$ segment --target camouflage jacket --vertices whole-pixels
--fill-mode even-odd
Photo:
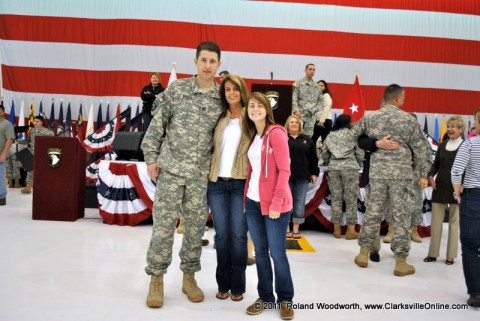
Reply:
[[[431,159],[427,157],[428,153],[424,137],[415,118],[394,105],[386,105],[379,110],[365,116],[356,123],[352,128],[353,140],[357,141],[358,137],[363,133],[381,140],[386,135],[392,135],[392,140],[398,142],[401,146],[396,150],[389,150],[379,149],[374,153],[371,154],[369,178],[386,179],[413,179],[413,169],[418,167],[423,177],[426,177],[431,163]]]
[[[51,130],[44,127],[36,128],[35,127],[31,129],[29,133],[30,145],[30,149],[32,153],[34,153],[35,145],[35,137],[38,136],[53,136],[53,132]]]
[[[324,141],[322,149],[322,158],[326,164],[328,164],[330,170],[359,169],[359,165],[363,162],[364,152],[358,146],[356,142],[349,141],[350,131],[347,127],[342,129],[331,131]]]
[[[313,79],[309,81],[304,78],[303,79],[297,80],[294,85],[292,97],[292,114],[298,111],[304,116],[311,116],[316,114],[320,110],[322,103],[322,94],[320,90],[319,86]]]
[[[164,92],[158,95],[154,103],[152,112],[154,116],[141,145],[146,163],[148,165],[156,162],[160,169],[182,177],[191,178],[201,176],[207,178],[210,170],[210,163],[213,144],[213,135],[214,129],[221,112],[220,104],[219,87],[216,83],[212,89],[206,92],[202,91],[196,83],[195,76],[187,79],[180,79],[171,84]]]

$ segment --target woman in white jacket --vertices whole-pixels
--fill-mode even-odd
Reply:
[[[312,137],[313,142],[316,143],[320,136],[323,142],[329,133],[332,127],[332,115],[331,111],[332,107],[332,95],[325,80],[319,80],[318,83],[323,95],[321,108],[318,113],[317,111],[316,118],[317,121],[314,130],[314,134]]]

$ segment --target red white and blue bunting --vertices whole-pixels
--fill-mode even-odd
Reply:
[[[98,167],[98,175],[97,188],[100,214],[106,223],[111,224],[134,226],[151,216],[156,187],[148,176],[146,164],[142,163],[101,161]],[[312,216],[326,228],[333,231],[333,224],[331,220],[330,195],[326,176],[321,172],[316,184],[310,184],[306,199],[305,217]],[[429,186],[424,192],[423,221],[418,230],[421,237],[430,236],[431,212],[431,196],[432,190]],[[358,200],[357,223],[361,224],[365,211],[365,190],[360,188]],[[346,225],[344,220],[342,225]]]
[[[151,216],[155,191],[155,186],[148,177],[146,163],[117,162],[103,161],[99,164],[97,185],[99,208],[100,214],[106,223],[110,224],[134,226]]]
[[[119,126],[118,117],[115,117],[112,121],[108,122],[105,126],[101,128],[91,135],[90,135],[84,140],[80,142],[85,149],[89,152],[98,152],[111,151],[113,147],[113,142],[117,131]]]

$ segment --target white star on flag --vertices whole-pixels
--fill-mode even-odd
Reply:
[[[355,105],[353,102],[351,107],[348,108],[352,111],[352,114],[356,112],[358,112],[358,105]]]
[[[356,75],[355,80],[353,86],[347,96],[344,104],[343,113],[351,116],[352,122],[353,124],[363,117],[365,110],[365,105],[362,94],[360,88],[359,80],[358,79],[358,75]]]

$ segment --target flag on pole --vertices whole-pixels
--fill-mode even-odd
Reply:
[[[176,80],[177,80],[176,71],[176,63],[174,62],[173,64],[171,73],[169,78],[167,87],[173,82]]]
[[[94,127],[94,111],[93,113],[94,106],[92,102],[89,112],[89,116],[88,117],[86,129],[85,138],[91,135],[95,132]]]
[[[18,126],[25,126],[25,118],[24,113],[25,115],[24,108],[24,101],[22,98],[22,101],[20,111],[18,123]]]
[[[97,116],[96,129],[97,130],[103,127],[103,123],[102,108],[102,102],[100,102],[100,103]]]
[[[107,107],[106,114],[106,118],[105,122],[107,123],[110,122],[110,113],[109,109],[110,105],[108,101],[107,102]]]
[[[120,103],[117,105],[116,114],[117,121],[116,126],[116,131],[117,133],[120,127],[121,121],[120,116],[121,112]]]
[[[12,100],[11,108],[10,110],[9,121],[13,124],[11,125],[15,126],[16,119],[15,118],[15,114],[14,101]]]
[[[80,140],[84,140],[85,138],[85,132],[83,124],[83,113],[82,109],[83,109],[82,103],[80,103],[79,114],[78,112],[77,121],[77,133],[76,137]]]
[[[67,109],[66,117],[65,132],[65,136],[68,137],[72,137],[72,125],[71,108],[71,103],[69,102]]]
[[[35,127],[34,126],[34,121],[35,117],[34,112],[34,102],[33,99],[30,106],[29,117],[28,126],[31,128]]]
[[[24,105],[24,101],[22,98],[22,101],[20,109],[19,117],[18,122],[18,126],[25,126],[25,116]],[[24,139],[25,137],[23,133],[20,133],[18,137],[19,140]]]
[[[428,129],[427,116],[425,116],[424,123],[424,127],[423,129],[424,133],[428,135],[429,134]]]
[[[57,130],[57,135],[62,136],[63,136],[64,132],[64,120],[63,105],[63,101],[61,101],[59,113],[58,123]]]
[[[42,116],[43,120],[42,125],[46,127],[47,128],[49,128],[48,120],[45,114],[44,115],[43,106],[43,102],[41,98],[39,108],[39,115]]]
[[[441,124],[440,137],[440,142],[443,142],[444,139],[443,139],[446,132],[446,118],[447,117],[443,116]]]
[[[434,137],[433,137],[436,142],[440,142],[440,132],[438,120],[437,115],[435,115],[435,124]]]
[[[344,104],[343,113],[351,116],[353,124],[362,118],[365,112],[365,105],[359,82],[358,75],[355,76],[355,81],[351,90],[347,96]]]
[[[49,124],[55,131],[55,135],[56,133],[56,129],[54,125],[55,117],[54,102],[52,99],[51,109],[50,111]]]

